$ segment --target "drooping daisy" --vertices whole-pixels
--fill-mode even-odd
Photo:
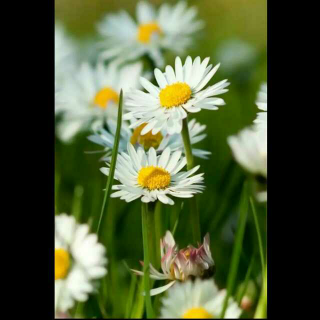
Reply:
[[[191,198],[194,194],[199,193],[204,189],[203,182],[203,174],[192,175],[201,167],[197,166],[191,170],[187,171],[181,171],[186,165],[186,158],[182,156],[182,151],[178,150],[172,153],[168,146],[158,157],[155,150],[152,146],[147,153],[141,148],[135,149],[132,144],[128,143],[127,148],[127,152],[122,152],[118,154],[114,178],[122,184],[112,186],[112,189],[118,191],[110,195],[113,197],[119,197],[127,202],[130,202],[141,197],[141,201],[146,203],[158,200],[165,204],[173,205],[174,201],[169,196],[184,198]],[[100,168],[104,174],[109,175],[109,168]]]
[[[261,85],[260,90],[258,93],[257,99],[256,103],[259,109],[263,111],[264,112],[260,112],[257,114],[257,118],[254,121],[255,124],[257,129],[267,129],[267,83],[265,83]]]
[[[161,261],[161,266],[163,273],[158,272],[150,263],[150,278],[158,280],[169,280],[168,284],[162,287],[150,290],[151,295],[159,294],[170,288],[177,281],[187,281],[191,276],[196,277],[206,277],[213,273],[214,263],[210,249],[210,237],[208,232],[204,238],[203,244],[196,248],[190,245],[186,248],[179,250],[170,231],[167,231],[165,237],[160,241]],[[145,274],[137,270],[131,270],[136,274],[142,276]],[[141,262],[142,266],[143,262]]]
[[[56,22],[55,25],[55,85],[57,90],[60,90],[64,82],[76,68],[76,63],[77,59],[76,54],[76,46],[74,41],[71,36],[66,33],[64,26],[60,22]]]
[[[124,97],[129,88],[135,88],[139,87],[139,80],[142,70],[142,63],[136,63],[120,68],[114,64],[110,64],[107,68],[102,64],[98,64],[94,67],[87,63],[83,63],[78,71],[65,83],[61,92],[61,97],[64,103],[59,105],[56,109],[56,113],[63,112],[63,121],[57,125],[57,133],[62,140],[67,141],[71,139],[78,132],[82,130],[88,130],[89,128],[102,126],[107,118],[117,118],[120,89],[124,90]]]
[[[162,299],[161,318],[168,318],[173,319],[182,318],[209,319],[220,318],[226,294],[226,290],[219,290],[213,279],[203,280],[197,279],[193,282],[190,280],[184,283],[178,283],[172,288],[168,292],[167,296]],[[229,298],[228,304],[225,315],[225,319],[232,319],[239,318],[242,312],[233,298]]]
[[[171,66],[167,66],[163,74],[159,69],[155,69],[154,74],[159,87],[157,87],[142,76],[140,80],[141,84],[149,93],[146,93],[140,90],[131,90],[127,96],[126,107],[129,112],[124,115],[124,120],[128,120],[132,121],[131,127],[135,128],[146,122],[147,124],[141,132],[142,136],[150,131],[155,135],[162,130],[166,130],[170,134],[181,133],[182,127],[182,120],[187,117],[187,113],[194,113],[198,112],[202,109],[215,110],[220,106],[225,104],[224,100],[215,96],[229,91],[225,88],[230,84],[225,80],[221,81],[214,85],[203,89],[214,75],[220,66],[218,65],[212,68],[212,64],[208,66],[209,58],[203,59],[202,64],[199,56],[192,62],[190,55],[186,60],[183,66],[180,57],[177,57],[175,61],[175,72]]]
[[[64,313],[68,310],[73,307],[75,301],[82,302],[88,300],[88,294],[92,293],[95,289],[94,280],[101,278],[107,273],[106,266],[107,260],[105,255],[106,251],[103,245],[97,242],[97,236],[94,234],[89,234],[89,227],[85,224],[77,224],[74,217],[62,214],[55,217],[55,313]]]
[[[135,147],[143,147],[146,152],[152,147],[156,149],[157,154],[161,153],[166,147],[170,147],[171,151],[182,150],[184,153],[184,147],[181,135],[179,134],[169,135],[164,132],[164,130],[154,135],[150,132],[144,135],[141,135],[141,131],[147,124],[143,124],[133,130],[129,128],[125,121],[122,125],[119,146],[119,152],[125,151],[127,147],[128,142],[132,143]],[[104,151],[107,152],[104,161],[110,155],[114,145],[116,129],[116,122],[112,120],[107,121],[108,129],[100,128],[96,131],[94,135],[89,136],[88,139],[93,142],[104,147]],[[194,118],[188,124],[191,144],[195,144],[203,140],[207,136],[203,132],[207,126],[199,124]],[[205,159],[207,159],[211,152],[194,148],[192,149],[194,156]]]
[[[197,11],[195,7],[187,8],[186,2],[180,2],[175,5],[163,4],[157,12],[152,5],[145,1],[140,1],[137,5],[136,11],[137,23],[131,18],[127,12],[121,10],[118,14],[107,15],[97,26],[98,31],[103,38],[102,46],[105,48],[101,55],[101,59],[116,59],[121,63],[125,61],[137,59],[145,55],[149,56],[157,66],[162,67],[164,63],[162,51],[167,50],[182,55],[186,48],[192,44],[192,35],[203,27],[204,23],[196,19]]]
[[[252,128],[244,128],[238,135],[234,136],[228,137],[228,143],[232,150],[234,156],[238,163],[246,170],[251,173],[255,176],[256,180],[259,184],[259,188],[266,189],[267,171],[267,129],[255,130]],[[263,190],[257,193],[258,200],[263,201],[267,201],[267,192]]]

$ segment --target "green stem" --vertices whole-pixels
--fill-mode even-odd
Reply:
[[[238,226],[235,237],[234,246],[232,254],[231,263],[230,269],[227,282],[227,293],[224,302],[223,309],[221,315],[222,320],[225,315],[228,305],[229,299],[233,292],[235,284],[238,268],[239,263],[242,250],[242,246],[245,229],[247,218],[248,204],[248,200],[247,183],[245,182],[243,189],[241,200],[240,208],[240,212]]]
[[[262,319],[267,318],[267,266],[265,266],[264,271],[263,284],[260,297],[256,311],[254,317],[256,319]]]
[[[197,199],[194,195],[190,200],[190,218],[193,229],[193,239],[195,244],[201,242],[201,238],[200,219],[197,201]],[[191,170],[194,166],[194,158],[192,152],[191,140],[190,139],[188,124],[188,120],[186,117],[184,120],[183,118],[182,132],[181,132],[184,145],[186,158],[187,160],[187,170]]]
[[[151,302],[150,291],[150,284],[149,265],[150,263],[149,256],[148,229],[147,231],[148,225],[148,204],[144,203],[142,203],[142,233],[143,239],[144,261],[144,281],[145,297],[146,305],[147,317],[148,319],[153,318],[153,311]]]
[[[265,263],[263,246],[262,241],[261,233],[260,229],[257,215],[256,211],[252,197],[250,197],[250,202],[254,219],[256,229],[257,233],[259,248],[261,263],[262,270],[262,274],[264,274],[264,269]]]
[[[155,217],[155,244],[156,248],[155,249],[156,255],[156,259],[155,268],[157,269],[160,267],[161,263],[160,243],[161,238],[162,234],[162,215],[161,213],[162,209],[162,205],[160,201],[157,201],[156,203],[154,215]]]
[[[118,110],[117,125],[116,133],[114,142],[114,146],[112,152],[112,157],[110,167],[109,176],[108,176],[106,188],[104,196],[103,203],[101,210],[97,231],[98,239],[100,235],[100,230],[102,219],[103,221],[104,214],[106,210],[105,209],[110,198],[111,191],[114,177],[116,164],[118,149],[120,138],[121,127],[122,121],[123,96],[123,92],[121,89],[120,93]]]
[[[254,263],[254,255],[251,259],[248,269],[246,274],[242,291],[240,293],[237,301],[239,305],[240,305],[243,298],[246,293],[248,286],[250,278],[250,277]]]

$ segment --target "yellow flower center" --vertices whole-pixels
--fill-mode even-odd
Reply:
[[[55,249],[55,280],[57,280],[65,278],[67,274],[68,270],[70,266],[70,259],[69,254],[66,250],[62,249]]]
[[[143,146],[146,151],[150,149],[152,147],[156,149],[158,148],[163,138],[162,134],[160,132],[155,135],[152,134],[152,131],[150,131],[146,134],[145,135],[141,135],[141,130],[142,132],[143,128],[148,124],[144,123],[138,127],[134,130],[130,140],[131,144],[136,145],[134,144],[138,143]]]
[[[182,318],[197,319],[210,319],[214,318],[211,314],[207,312],[204,308],[200,307],[197,307],[189,309],[186,313],[185,311],[184,315],[182,317]]]
[[[142,187],[147,188],[150,190],[160,189],[164,189],[170,185],[171,177],[169,172],[164,169],[159,167],[150,166],[142,168],[139,172],[138,177],[138,182]]]
[[[138,29],[137,40],[143,43],[149,43],[153,34],[159,34],[159,36],[162,32],[162,31],[158,24],[154,22],[150,22],[152,23],[141,24]]]
[[[109,102],[113,101],[113,102],[117,104],[119,101],[119,96],[112,88],[106,87],[97,92],[94,99],[94,104],[104,109],[107,108]]]
[[[167,108],[171,108],[177,106],[179,106],[187,102],[191,97],[192,92],[190,87],[189,85],[185,83],[177,82],[177,83],[169,85],[168,84],[165,88],[161,90],[159,94],[160,102],[161,106]]]

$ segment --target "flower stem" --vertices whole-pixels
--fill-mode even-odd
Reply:
[[[193,239],[195,244],[200,243],[201,239],[200,220],[199,212],[198,207],[197,200],[195,196],[193,196],[190,200],[190,218],[193,229]],[[185,153],[187,161],[187,170],[191,170],[194,166],[194,158],[192,152],[191,142],[189,132],[188,124],[188,120],[186,117],[184,120],[183,118],[182,132],[181,132],[185,150]]]
[[[153,311],[151,302],[150,291],[150,283],[149,266],[150,262],[149,260],[149,256],[148,229],[148,204],[144,203],[142,203],[142,233],[143,239],[144,261],[144,279],[145,299],[146,303],[147,319],[153,318]]]
[[[154,229],[155,227],[155,232],[156,260],[155,267],[158,268],[160,267],[161,263],[160,243],[160,242],[162,235],[162,211],[162,205],[160,201],[157,201],[156,203],[154,215],[155,215],[155,224]]]
[[[260,297],[256,311],[254,317],[256,319],[262,319],[267,318],[267,264],[264,268],[264,271],[263,284]]]

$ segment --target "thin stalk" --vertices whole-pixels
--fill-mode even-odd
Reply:
[[[227,293],[225,298],[221,316],[222,320],[224,318],[228,305],[229,299],[233,292],[235,284],[238,268],[239,263],[242,250],[242,246],[244,234],[247,219],[248,203],[248,199],[247,184],[245,181],[244,185],[241,199],[240,208],[240,213],[239,217],[238,226],[235,237],[235,244],[233,250],[231,261],[231,266],[229,272],[227,283]]]
[[[76,220],[76,221],[80,223],[81,219],[82,199],[84,190],[83,186],[79,185],[76,185],[74,189],[73,203],[72,206],[72,213]]]
[[[246,274],[242,291],[240,293],[237,301],[239,305],[240,305],[243,298],[246,293],[248,286],[248,282],[249,284],[250,277],[254,263],[254,255],[251,259],[248,269]]]
[[[162,205],[160,201],[157,201],[155,207],[154,217],[155,225],[155,233],[156,259],[155,267],[157,270],[160,266],[161,262],[160,243],[161,238],[163,233],[162,226]]]
[[[201,239],[200,219],[198,207],[197,200],[195,196],[193,196],[190,200],[190,218],[193,229],[193,233],[194,243],[200,243]],[[194,158],[192,152],[191,140],[190,139],[188,124],[188,120],[186,117],[184,120],[183,118],[182,132],[181,132],[184,145],[185,153],[187,161],[187,170],[191,170],[194,166]]]
[[[98,238],[100,234],[100,228],[102,220],[103,220],[107,205],[110,198],[110,197],[113,181],[115,170],[119,144],[122,120],[123,96],[123,92],[121,89],[120,94],[118,112],[117,122],[117,126],[112,155],[109,174],[107,181],[103,203],[101,211],[98,225],[97,230]]]
[[[135,293],[136,289],[137,282],[137,278],[136,276],[132,274],[131,279],[130,287],[128,296],[127,300],[125,316],[125,319],[129,319],[132,309],[134,298]]]
[[[144,261],[144,279],[145,299],[146,303],[147,319],[153,318],[153,311],[151,302],[150,291],[150,284],[149,265],[150,263],[149,256],[148,229],[147,231],[148,225],[148,204],[144,203],[142,203],[142,233],[143,239]]]
[[[256,311],[254,317],[256,319],[262,319],[267,318],[267,264],[264,269],[264,275],[263,284],[260,297]]]
[[[149,254],[150,262],[154,267],[157,259],[156,252],[155,232],[156,227],[155,222],[155,214],[154,209],[155,207],[153,202],[152,205],[148,206],[148,216],[147,221],[148,229],[147,227],[148,232],[148,236]]]
[[[260,257],[261,261],[262,273],[264,276],[264,271],[265,263],[263,246],[262,241],[261,233],[258,220],[256,211],[254,203],[252,197],[250,197],[250,202],[254,219],[256,229],[257,233],[259,248]]]

